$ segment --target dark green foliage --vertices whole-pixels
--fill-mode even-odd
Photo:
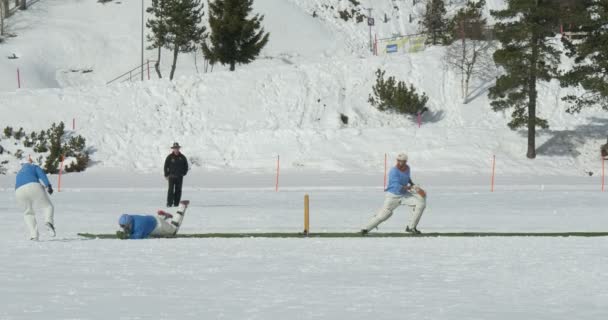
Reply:
[[[166,3],[166,17],[165,21],[166,33],[164,47],[173,51],[173,61],[170,74],[170,79],[172,80],[175,72],[178,54],[192,52],[196,50],[198,45],[202,43],[206,37],[206,27],[201,25],[203,14],[204,16],[203,4],[201,0],[171,0]]]
[[[416,93],[416,89],[410,84],[409,88],[403,81],[396,81],[394,77],[390,77],[386,80],[384,79],[385,71],[378,69],[376,72],[377,78],[376,83],[373,87],[374,96],[370,95],[368,101],[374,106],[382,111],[389,110],[393,110],[403,114],[412,115],[412,116],[426,111],[429,109],[425,105],[428,100],[428,98],[424,92],[421,96]]]
[[[421,21],[419,23],[423,33],[427,33],[427,42],[436,45],[440,43],[446,44],[450,42],[450,35],[451,25],[449,19],[446,18],[445,0],[429,0],[426,5],[426,9]]]
[[[48,173],[58,173],[60,164],[62,157],[67,157],[74,158],[77,160],[66,166],[65,170],[68,172],[79,172],[85,170],[89,162],[89,156],[86,150],[86,140],[81,135],[69,137],[67,143],[65,143],[66,137],[64,123],[60,121],[59,125],[52,124],[52,127],[47,131],[47,135],[50,145],[49,149],[50,153],[47,157],[44,166],[45,171]]]
[[[21,160],[23,157],[24,151],[20,149],[19,149],[15,152],[14,156],[18,159]]]
[[[209,3],[209,24],[211,29],[211,33],[209,37],[210,43],[203,43],[202,48],[204,54],[211,64],[215,64],[217,62],[230,65],[230,70],[234,72],[236,63],[241,63],[246,64],[252,62],[259,54],[261,50],[267,43],[269,38],[269,34],[265,33],[261,23],[264,17],[257,14],[250,18],[248,18],[252,10],[253,0],[216,0]]]
[[[76,162],[72,162],[70,165],[66,166],[65,171],[68,172],[80,172],[86,170],[87,167],[90,159],[88,154],[84,152],[75,156],[76,160]]]
[[[571,31],[577,33],[576,41],[563,36],[562,40],[567,48],[567,56],[575,58],[575,66],[560,79],[562,87],[581,87],[586,90],[585,94],[579,96],[570,94],[562,99],[571,105],[566,111],[570,113],[578,113],[584,108],[595,106],[599,106],[604,110],[608,110],[608,0],[578,0],[568,10],[569,14],[564,20],[573,27]]]
[[[17,140],[21,140],[25,135],[24,131],[22,127],[20,127],[19,130],[13,133],[13,137]]]
[[[44,131],[40,131],[40,133],[36,136],[35,143],[33,149],[34,151],[39,153],[43,153],[48,151],[48,145],[47,147],[48,142],[46,136],[46,132]],[[34,135],[34,133],[31,134]]]
[[[66,172],[77,172],[84,171],[88,165],[90,159],[88,154],[86,151],[86,140],[81,136],[77,136],[75,137],[71,137],[68,142],[65,155],[68,157],[72,157],[76,158],[76,162],[74,162],[66,167]]]
[[[49,149],[50,153],[47,157],[44,166],[44,168],[47,173],[53,174],[58,173],[62,154],[64,154],[64,149],[62,146],[61,140],[65,133],[65,127],[63,122],[60,122],[57,126],[54,122],[49,130],[48,128],[47,134],[49,141],[50,145]]]
[[[12,127],[8,126],[4,129],[4,131],[3,132],[5,137],[8,138],[12,137],[13,133],[13,131]]]
[[[450,26],[452,26],[452,39],[461,39],[484,40],[483,32],[487,24],[487,19],[483,18],[483,9],[485,5],[485,0],[481,0],[477,2],[468,1],[466,7],[460,9],[452,19]]]
[[[559,7],[554,4],[552,0],[539,0],[535,1],[521,0],[509,0],[507,9],[490,13],[499,21],[495,25],[495,34],[502,47],[494,52],[494,62],[503,68],[506,73],[497,79],[495,85],[489,89],[489,97],[492,101],[491,105],[494,111],[505,111],[512,108],[511,120],[508,125],[512,129],[527,127],[528,131],[528,143],[527,158],[536,158],[535,136],[536,127],[548,128],[548,122],[544,119],[538,118],[536,114],[537,92],[537,81],[548,81],[558,76],[557,67],[559,63],[560,53],[551,42],[550,38],[556,35],[554,27],[559,24]]]
[[[355,6],[359,6],[360,4],[360,2],[356,0],[349,0],[349,2],[350,2]]]
[[[347,9],[338,11],[339,16],[342,20],[347,21],[353,18],[354,17],[356,22],[359,23],[363,22],[365,18],[365,15],[361,14],[359,9],[351,9],[350,12]]]

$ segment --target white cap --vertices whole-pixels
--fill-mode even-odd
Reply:
[[[408,157],[406,153],[403,152],[398,154],[396,159],[399,161],[407,161],[408,159]]]

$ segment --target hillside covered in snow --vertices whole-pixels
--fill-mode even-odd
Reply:
[[[369,28],[365,22],[340,19],[339,10],[368,14],[366,8],[373,7],[372,15],[377,21],[371,32],[376,39],[417,32],[422,3],[412,7],[412,1],[378,0],[357,1],[255,0],[255,11],[264,15],[264,27],[270,34],[270,41],[258,60],[249,65],[239,65],[234,73],[217,65],[212,72],[204,72],[202,53],[180,55],[175,80],[157,79],[151,69],[151,79],[140,82],[104,83],[140,64],[141,3],[115,1],[104,4],[91,1],[50,0],[38,2],[8,18],[9,31],[17,34],[0,45],[0,127],[22,127],[29,132],[47,128],[54,122],[64,121],[69,130],[75,122],[75,133],[84,136],[92,152],[90,170],[120,169],[157,173],[172,141],[179,141],[196,171],[245,170],[255,172],[272,172],[278,155],[283,169],[322,172],[326,171],[379,172],[383,170],[385,153],[391,162],[396,152],[407,151],[416,171],[437,174],[448,172],[467,174],[488,174],[494,154],[497,160],[496,172],[508,175],[561,175],[580,176],[600,171],[599,146],[605,143],[608,121],[600,110],[588,110],[575,116],[565,113],[566,105],[559,99],[566,93],[556,82],[540,84],[537,113],[549,121],[550,129],[539,131],[537,141],[538,158],[533,161],[526,158],[526,132],[509,130],[510,114],[492,112],[486,92],[500,71],[492,68],[483,79],[473,79],[470,103],[464,105],[460,96],[460,77],[444,63],[445,47],[429,46],[417,53],[373,56],[369,51]],[[412,117],[377,111],[368,101],[378,68],[412,85],[429,96],[429,111],[423,115],[420,126]],[[19,162],[5,153],[1,159],[10,160],[5,166],[14,173]],[[10,153],[21,147],[3,137],[0,142]],[[503,0],[488,1],[487,11],[505,6]],[[450,1],[448,11],[453,13],[465,1]],[[163,73],[169,73],[168,52],[164,52]],[[21,89],[16,89],[16,68],[20,70]],[[154,50],[146,50],[146,58],[154,59]],[[14,53],[19,59],[5,59]]]

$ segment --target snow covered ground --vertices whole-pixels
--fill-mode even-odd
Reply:
[[[122,213],[154,213],[164,202],[165,191],[161,178],[155,175],[88,174],[63,177],[64,190],[52,196],[56,209],[57,238],[51,239],[43,233],[39,242],[27,241],[22,215],[14,208],[13,180],[0,175],[0,207],[4,215],[0,230],[0,297],[3,302],[0,319],[199,319],[204,318],[243,319],[370,319],[420,318],[425,319],[504,319],[523,318],[546,319],[600,319],[608,316],[607,270],[608,237],[590,238],[522,238],[298,239],[183,239],[132,241],[79,239],[77,232],[110,233],[116,230],[117,217]],[[193,201],[184,220],[183,233],[255,231],[300,232],[303,228],[303,194],[311,195],[311,231],[357,231],[382,203],[382,175],[311,174],[284,173],[279,192],[275,192],[273,175],[194,175],[186,178],[184,197]],[[455,231],[607,231],[607,199],[594,179],[542,177],[497,182],[496,192],[489,192],[488,179],[448,175],[418,177],[419,182],[427,185],[429,204],[419,227],[425,232]],[[407,222],[406,208],[399,208],[378,232],[401,232]]]

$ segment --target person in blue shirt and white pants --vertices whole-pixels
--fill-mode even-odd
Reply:
[[[123,239],[144,239],[150,237],[168,237],[175,236],[179,230],[186,210],[190,200],[181,200],[177,211],[173,214],[158,209],[157,216],[141,214],[122,214],[119,218],[118,222],[121,230],[117,231],[117,237]]]
[[[397,157],[397,161],[396,166],[391,169],[389,173],[389,180],[387,188],[385,190],[385,199],[383,208],[378,211],[361,231],[364,235],[389,218],[397,207],[401,205],[406,205],[412,207],[409,223],[405,230],[407,233],[419,234],[420,232],[417,227],[426,205],[426,194],[422,189],[415,185],[411,178],[411,172],[410,168],[407,164],[408,156],[404,153],[400,153]]]
[[[54,207],[50,200],[49,195],[53,193],[52,186],[45,172],[37,165],[33,164],[31,158],[27,162],[23,164],[16,176],[16,200],[18,207],[24,211],[24,216],[25,222],[30,234],[30,240],[38,240],[39,236],[34,208],[41,209],[45,217],[45,224],[51,236],[55,237],[54,218]]]

